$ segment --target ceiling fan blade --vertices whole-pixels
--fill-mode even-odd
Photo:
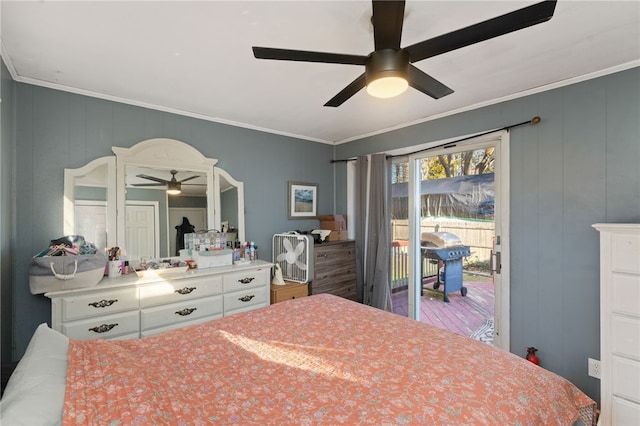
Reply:
[[[384,49],[399,49],[401,40],[402,30],[404,17],[405,1],[395,1],[384,0],[380,1],[372,1],[373,11],[372,22],[374,30],[374,40],[375,50]]]
[[[194,179],[200,177],[197,175],[195,176],[188,177],[177,182],[181,183]]]
[[[165,186],[167,185],[163,183],[159,183],[155,184],[150,183],[148,184],[131,184],[131,186],[138,187],[158,187]]]
[[[337,107],[354,95],[360,90],[366,86],[366,81],[365,74],[363,73],[351,83],[326,103],[325,102],[324,106]]]
[[[415,62],[467,46],[499,36],[547,21],[553,16],[557,0],[551,0],[538,3],[477,24],[472,25],[404,48],[409,52],[411,62]]]
[[[252,47],[255,58],[262,59],[283,60],[309,62],[330,63],[356,65],[365,65],[366,56],[334,53],[307,51],[274,48],[260,47]]]
[[[169,181],[159,178],[152,176],[142,174],[138,174],[137,177],[146,179],[161,183],[167,184]]]
[[[408,76],[408,81],[410,86],[430,96],[435,99],[438,99],[454,92],[452,89],[422,71],[413,65],[409,65]]]

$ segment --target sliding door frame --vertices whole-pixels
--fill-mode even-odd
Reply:
[[[509,228],[510,224],[509,207],[509,134],[508,130],[502,130],[465,141],[452,146],[408,155],[408,170],[409,176],[408,185],[410,197],[408,202],[409,218],[409,244],[408,248],[409,268],[408,317],[420,321],[420,287],[418,278],[421,274],[420,266],[420,240],[414,236],[419,235],[421,218],[416,205],[416,200],[420,200],[420,175],[416,169],[420,159],[436,155],[443,152],[450,153],[453,147],[458,152],[495,146],[495,170],[495,238],[501,243],[494,250],[501,254],[492,257],[492,269],[495,269],[496,259],[500,259],[500,274],[494,274],[495,294],[494,333],[494,346],[509,350],[510,340],[510,255]]]

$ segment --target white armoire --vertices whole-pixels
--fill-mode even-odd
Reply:
[[[604,426],[613,425],[640,425],[640,224],[611,224],[599,223],[592,226],[600,232],[600,289],[601,355],[601,409],[600,424]]]

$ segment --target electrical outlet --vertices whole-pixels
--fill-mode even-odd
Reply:
[[[601,365],[600,360],[596,360],[591,358],[588,358],[588,375],[595,378],[600,379],[601,377]]]

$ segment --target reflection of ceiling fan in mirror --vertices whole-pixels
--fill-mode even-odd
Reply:
[[[142,187],[165,186],[167,187],[167,193],[173,195],[180,194],[182,191],[182,184],[188,181],[190,181],[199,177],[199,175],[191,176],[185,178],[177,181],[176,174],[179,172],[176,170],[170,170],[171,175],[171,179],[169,180],[164,179],[157,177],[144,174],[136,174],[137,177],[153,181],[158,183],[143,183],[133,184],[132,186]],[[201,186],[201,184],[192,184],[195,185]]]

